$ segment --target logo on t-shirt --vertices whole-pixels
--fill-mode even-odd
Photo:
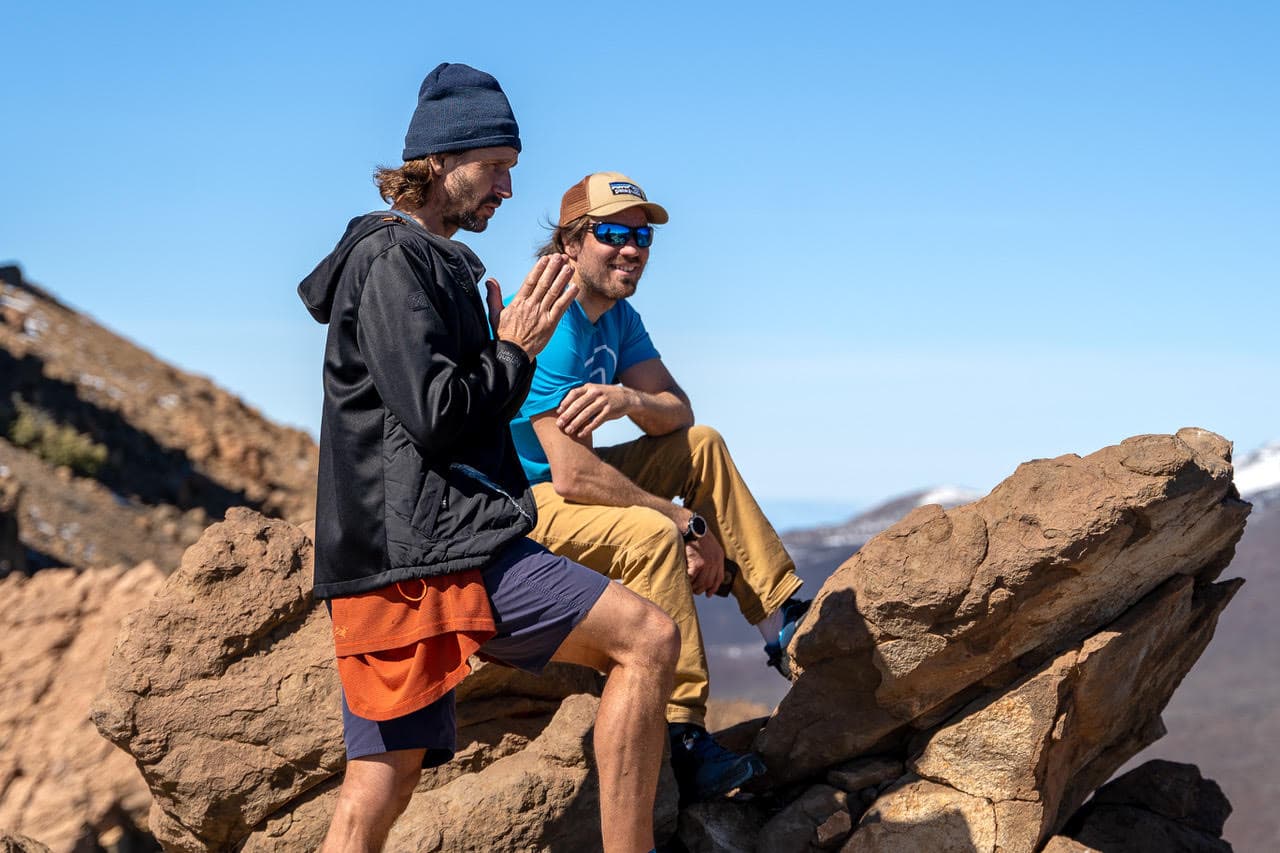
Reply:
[[[584,366],[588,369],[588,380],[597,384],[611,384],[616,372],[618,357],[614,351],[606,345],[602,344],[594,349],[590,357],[586,360]]]

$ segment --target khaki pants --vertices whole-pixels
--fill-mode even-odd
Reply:
[[[616,507],[570,503],[559,496],[550,482],[533,486],[539,517],[531,537],[548,548],[614,579],[663,608],[673,619],[681,632],[681,651],[677,665],[676,685],[667,709],[668,722],[703,724],[709,690],[706,657],[696,614],[681,533],[663,513],[644,507]],[[802,585],[793,563],[739,474],[718,431],[701,425],[662,436],[647,436],[616,446],[596,449],[599,456],[645,490],[660,497],[682,497],[685,506],[702,515],[724,549],[726,559],[739,567],[731,592],[747,622],[754,625],[774,611]]]

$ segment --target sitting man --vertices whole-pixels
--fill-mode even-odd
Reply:
[[[660,358],[634,308],[626,301],[636,290],[650,252],[654,225],[668,222],[668,214],[627,177],[613,172],[589,175],[564,193],[557,226],[540,255],[565,254],[574,270],[577,297],[537,361],[531,390],[511,429],[538,507],[538,521],[530,536],[554,552],[609,576],[661,606],[677,623],[682,638],[675,687],[666,710],[675,772],[686,803],[724,794],[765,771],[758,755],[737,755],[720,747],[704,728],[709,683],[706,657],[694,604],[695,594],[733,594],[745,619],[760,629],[770,664],[789,677],[785,649],[809,603],[792,598],[802,583],[788,554],[740,476],[718,432],[695,425],[690,402]],[[593,447],[592,432],[606,421],[628,416],[646,435],[617,446]]]

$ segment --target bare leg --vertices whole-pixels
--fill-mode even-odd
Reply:
[[[335,810],[321,853],[378,853],[382,848],[391,827],[406,807],[420,776],[425,749],[395,751],[349,760]]]
[[[608,674],[594,728],[594,747],[600,782],[601,827],[604,853],[648,853],[654,847],[653,812],[666,732],[665,707],[673,687],[675,663],[680,651],[679,633],[671,619],[653,604],[615,583],[611,585],[556,652],[555,660],[589,665]]]

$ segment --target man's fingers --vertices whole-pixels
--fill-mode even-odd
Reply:
[[[550,262],[552,256],[542,256],[537,261],[524,280],[514,299],[523,300],[528,299],[531,295],[542,276],[543,273]]]
[[[580,385],[572,389],[566,394],[558,408],[558,414],[563,415],[567,412],[569,408],[577,399],[581,397],[585,387]]]
[[[496,279],[490,278],[485,281],[486,291],[486,299],[490,324],[496,336],[500,316],[503,309],[501,289]]]
[[[547,313],[553,313],[556,304],[562,297],[574,273],[574,269],[566,263],[554,272],[555,273],[542,297],[541,306]],[[552,271],[550,265],[544,275],[549,275]]]
[[[584,398],[560,419],[565,425],[562,430],[572,435],[579,434],[602,410],[604,403],[603,399],[598,398],[592,399]]]
[[[564,288],[549,309],[549,314],[553,321],[558,323],[575,299],[579,289],[577,284],[570,282]]]
[[[540,268],[534,267],[537,274],[536,279],[527,297],[533,303],[540,306],[545,311],[550,307],[546,300],[548,292],[559,279],[561,274],[565,267],[566,256],[556,254],[545,256],[541,260],[545,261]]]

